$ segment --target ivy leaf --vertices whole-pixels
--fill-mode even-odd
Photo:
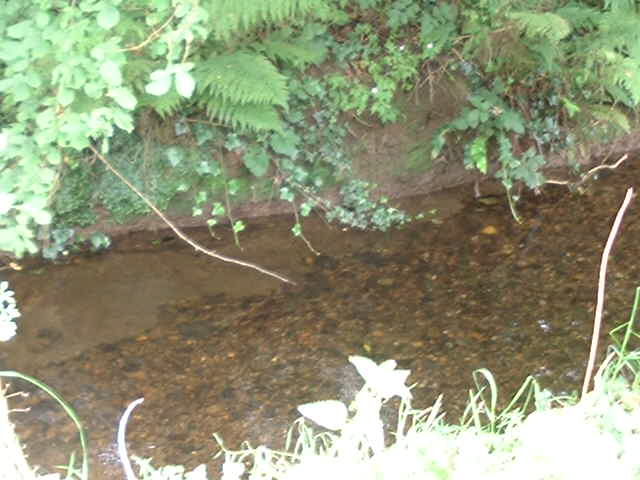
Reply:
[[[106,30],[110,29],[119,23],[120,17],[120,12],[114,6],[109,4],[105,4],[101,11],[98,13],[97,20],[98,25],[102,28]]]
[[[195,81],[192,76],[188,72],[179,70],[180,71],[176,71],[175,79],[176,81],[176,89],[180,95],[186,98],[190,98],[195,88]]]
[[[152,95],[156,96],[160,96],[166,94],[169,90],[171,86],[172,80],[171,73],[164,70],[156,70],[150,74],[151,82],[147,84],[145,88],[146,92]]]
[[[173,146],[166,150],[166,155],[168,160],[172,167],[174,168],[178,165],[184,160],[185,156],[185,152],[181,148]]]
[[[115,62],[110,60],[106,60],[100,67],[100,72],[105,81],[111,86],[118,86],[122,84],[122,76],[119,65]]]
[[[507,109],[500,116],[501,122],[504,126],[504,129],[511,130],[519,134],[524,134],[525,130],[524,123],[522,116],[517,112],[513,110]]]
[[[299,136],[290,130],[280,134],[276,134],[272,136],[270,144],[273,150],[277,153],[293,159],[298,156],[298,150],[297,146],[300,140]]]
[[[270,163],[270,158],[268,154],[261,150],[256,148],[254,150],[253,148],[244,153],[243,160],[244,164],[247,168],[253,175],[257,177],[261,177],[266,174]]]

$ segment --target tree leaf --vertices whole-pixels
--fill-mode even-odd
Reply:
[[[60,104],[65,107],[71,104],[75,98],[75,91],[71,89],[61,88],[58,92],[57,99]]]
[[[195,88],[195,81],[191,74],[187,72],[178,70],[175,74],[176,86],[177,91],[180,95],[186,98],[190,98]]]
[[[151,82],[145,86],[146,92],[152,95],[159,96],[163,95],[167,93],[171,87],[172,79],[172,74],[164,70],[156,70],[150,74]]]
[[[104,6],[98,14],[97,18],[97,22],[100,27],[106,30],[108,30],[112,28],[119,23],[120,17],[120,12],[112,5],[104,3],[106,4]]]
[[[328,400],[304,404],[297,407],[298,411],[304,416],[321,426],[330,430],[338,431],[342,429],[346,423],[348,416],[348,411],[346,407],[342,402],[334,400]]]
[[[110,95],[118,104],[118,105],[127,110],[132,110],[136,107],[137,103],[137,99],[129,89],[124,87],[121,87],[110,90]]]
[[[122,83],[122,76],[119,65],[115,62],[111,60],[107,60],[101,64],[100,68],[100,72],[105,81],[111,86],[120,86]]]

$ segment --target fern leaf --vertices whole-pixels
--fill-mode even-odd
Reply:
[[[220,39],[228,39],[232,34],[242,30],[248,30],[266,21],[276,23],[310,14],[317,10],[327,10],[326,0],[210,0],[209,5],[205,6],[216,25],[215,36]]]
[[[218,98],[231,104],[268,104],[286,107],[288,98],[288,92],[286,82],[286,77],[279,73],[273,64],[262,55],[241,51],[226,55],[215,56],[198,64],[194,70],[194,74],[200,95]]]
[[[168,116],[172,115],[178,111],[182,107],[184,99],[177,92],[174,87],[170,91],[165,94],[160,96],[156,96],[145,94],[139,99],[139,106],[142,107],[146,106],[150,107],[164,119]]]
[[[556,44],[569,35],[572,30],[571,26],[567,20],[561,16],[550,12],[543,13],[525,12],[513,12],[508,15],[511,19],[515,20],[525,35],[529,37],[543,37]]]
[[[270,35],[262,42],[254,44],[254,48],[273,60],[279,60],[292,65],[295,67],[302,68],[310,64],[319,64],[326,58],[327,48],[323,43],[315,41],[315,35],[304,31],[302,35],[292,38],[290,29],[282,29]]]
[[[630,130],[630,126],[628,118],[622,111],[614,107],[603,105],[593,104],[586,107],[585,111],[593,117],[598,122],[603,122],[610,125],[613,125],[629,134]]]
[[[236,128],[247,130],[260,131],[282,131],[282,121],[277,111],[272,105],[251,103],[237,104],[225,101],[219,98],[212,97],[207,99],[202,99],[197,103],[206,109],[210,118],[215,118],[221,122]]]
[[[571,25],[574,30],[585,30],[590,31],[598,24],[601,22],[602,13],[598,10],[594,8],[588,7],[582,4],[570,3],[569,4],[556,10],[555,13],[563,18]]]
[[[631,104],[627,105],[630,107],[636,107],[640,102],[640,63],[630,58],[625,58],[624,60],[616,65],[612,72],[613,82],[623,88],[627,92],[631,99]]]

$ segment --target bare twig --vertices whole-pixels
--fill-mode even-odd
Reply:
[[[137,195],[143,200],[152,211],[158,215],[177,236],[190,245],[196,250],[222,261],[250,268],[289,284],[296,285],[293,281],[279,274],[264,268],[256,264],[228,257],[211,250],[205,248],[191,239],[166,217],[150,200],[113,167],[109,161],[92,146],[90,148],[93,152],[105,165],[110,170]]]
[[[600,267],[597,296],[597,300],[591,344],[588,362],[583,383],[581,398],[584,398],[588,390],[595,364],[603,311],[605,288],[607,264],[614,240],[625,212],[634,195],[633,188],[628,188],[625,198],[617,214],[604,249]]]
[[[144,401],[144,398],[139,398],[129,404],[120,419],[117,434],[117,444],[118,454],[122,463],[125,474],[127,480],[137,480],[135,473],[133,471],[126,447],[126,427],[131,414],[136,407]]]
[[[585,182],[599,171],[605,169],[609,170],[613,170],[619,167],[623,162],[627,160],[629,154],[625,154],[612,165],[604,164],[599,165],[591,169],[584,174],[579,181],[575,182],[549,179],[544,182],[548,184],[567,185],[573,187],[578,186]]]
[[[135,51],[140,50],[146,46],[149,43],[157,38],[160,34],[171,22],[175,16],[175,10],[167,21],[162,25],[150,34],[147,39],[146,39],[141,43],[137,45],[128,47],[121,50],[122,51]]]

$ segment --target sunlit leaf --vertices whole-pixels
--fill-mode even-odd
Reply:
[[[118,105],[127,110],[133,110],[137,103],[137,99],[128,88],[122,87],[112,89],[109,93],[112,98],[118,103]]]
[[[334,400],[325,400],[301,405],[297,407],[299,412],[304,416],[325,428],[336,431],[342,429],[346,423],[348,416],[348,411],[346,406],[341,402]]]
[[[122,76],[119,65],[115,61],[107,60],[101,64],[100,68],[100,72],[103,78],[109,85],[114,86],[118,86],[122,84]]]
[[[171,87],[172,78],[171,74],[164,70],[156,70],[150,74],[151,82],[147,84],[145,88],[146,92],[152,95],[159,96],[163,95],[168,92]]]
[[[120,14],[118,10],[112,5],[105,3],[104,7],[99,11],[97,18],[97,22],[100,27],[106,30],[110,29],[116,25],[117,25],[120,19]]]
[[[183,71],[177,71],[175,76],[176,84],[176,89],[180,95],[186,98],[190,98],[195,88],[195,81],[191,74],[187,72]]]

